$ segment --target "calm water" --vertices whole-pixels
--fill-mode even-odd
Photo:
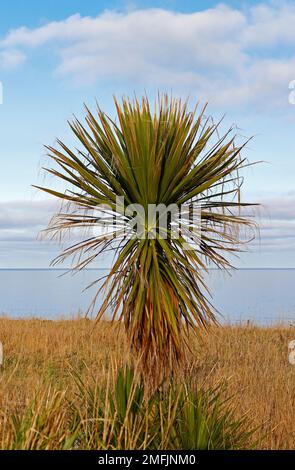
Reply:
[[[85,287],[96,279],[107,273],[102,270],[88,270],[73,276],[69,274],[64,275],[64,270],[0,270],[0,314],[18,317],[30,317],[35,316],[47,318],[65,317],[70,318],[79,313],[84,314],[95,292],[95,288],[82,292]],[[213,303],[223,315],[224,320],[236,322],[252,320],[260,324],[270,324],[275,322],[282,321],[295,324],[295,269],[243,270],[234,271],[231,276],[212,270],[209,275],[209,285],[214,294]]]

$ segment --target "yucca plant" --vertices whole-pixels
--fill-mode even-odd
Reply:
[[[169,392],[169,401],[172,403],[177,402],[177,406],[173,423],[169,429],[168,440],[168,447],[174,449],[209,450],[220,449],[224,450],[237,449],[243,449],[251,447],[251,439],[256,429],[250,427],[250,421],[246,414],[238,418],[237,412],[232,403],[232,397],[225,399],[225,384],[219,384],[214,387],[206,389],[202,388],[195,390],[188,384],[183,384],[178,388],[173,386]]]
[[[50,384],[37,391],[33,399],[23,410],[19,410],[11,414],[6,421],[4,431],[5,439],[4,437],[3,447],[8,450],[51,450],[56,449],[67,450],[72,447],[77,437],[77,431],[72,425],[69,412],[65,405],[66,401],[66,390],[61,392],[53,388]]]
[[[77,399],[71,404],[73,420],[78,425],[79,435],[75,445],[79,447],[90,449],[143,449],[148,447],[153,439],[150,430],[150,409],[153,400],[151,396],[144,400],[145,387],[142,377],[135,373],[133,368],[127,366],[117,371],[113,382],[109,371],[106,387],[99,387],[95,378],[86,385],[77,372],[73,370],[73,376],[78,388]]]
[[[147,393],[147,386],[141,375],[135,373],[132,367],[125,367],[118,370],[113,384],[109,376],[108,383],[105,388],[100,388],[96,381],[85,384],[78,374],[74,375],[78,388],[78,393],[72,405],[72,416],[78,438],[75,442],[76,448],[125,450],[129,449],[148,449],[152,450],[167,449],[179,450],[238,449],[254,447],[253,437],[256,431],[247,415],[239,416],[233,404],[233,397],[226,397],[226,390],[224,382],[210,388],[203,385],[196,388],[190,381],[182,384],[171,382],[168,388],[164,383],[152,393]]]
[[[237,145],[231,129],[220,138],[217,126],[205,114],[206,105],[200,112],[198,106],[191,112],[187,103],[164,95],[158,97],[152,110],[146,96],[139,100],[123,99],[121,104],[115,99],[117,117],[114,121],[98,107],[95,115],[86,107],[85,126],[77,118],[69,124],[80,145],[77,152],[58,139],[58,148],[48,147],[49,155],[54,165],[46,170],[67,185],[65,192],[49,188],[39,188],[67,203],[53,219],[47,230],[57,236],[72,229],[88,229],[89,233],[67,248],[54,260],[54,264],[73,256],[73,269],[78,270],[85,268],[101,254],[113,250],[115,256],[109,274],[99,287],[92,306],[104,290],[105,296],[97,314],[98,319],[110,311],[113,319],[123,320],[131,348],[141,359],[146,371],[168,371],[182,359],[189,344],[189,335],[217,321],[216,313],[209,300],[204,274],[209,262],[220,268],[229,268],[231,264],[228,254],[240,250],[242,244],[239,228],[251,226],[251,220],[240,213],[241,207],[248,205],[240,201],[241,171],[248,163],[240,154],[245,144]],[[160,209],[148,217],[150,207]],[[181,208],[181,216],[175,216],[175,208]],[[162,215],[168,215],[164,224]]]

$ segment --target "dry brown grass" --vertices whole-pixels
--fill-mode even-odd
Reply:
[[[260,447],[270,449],[295,449],[295,367],[288,363],[288,342],[295,338],[295,328],[281,326],[269,328],[261,328],[249,325],[240,327],[230,326],[214,329],[200,342],[194,343],[194,352],[187,365],[178,375],[192,375],[201,382],[215,383],[224,378],[229,380],[229,392],[235,394],[235,400],[241,413],[248,411],[255,424],[260,427],[259,434],[264,437]],[[118,326],[112,326],[107,322],[102,322],[94,327],[93,322],[80,319],[67,321],[17,320],[2,318],[0,322],[0,339],[3,343],[5,362],[0,374],[0,407],[7,412],[15,412],[29,403],[35,391],[48,382],[53,382],[55,386],[62,390],[66,390],[68,396],[74,393],[73,378],[70,373],[71,368],[78,370],[85,383],[94,375],[102,384],[106,379],[111,362],[116,368],[130,360],[124,335]]]

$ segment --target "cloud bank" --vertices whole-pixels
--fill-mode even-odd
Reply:
[[[45,200],[41,201],[13,201],[0,203],[0,266],[15,266],[19,256],[21,264],[27,267],[48,267],[52,259],[56,257],[60,250],[58,243],[38,239],[38,235],[47,225],[53,214],[58,211],[59,205],[55,200]],[[255,216],[260,228],[260,237],[249,245],[252,252],[261,252],[265,254],[270,253],[269,267],[271,264],[271,257],[282,252],[290,251],[290,257],[294,256],[295,250],[295,192],[275,198],[268,198],[261,201],[261,207]]]
[[[161,9],[134,10],[126,12],[106,11],[95,17],[83,17],[77,14],[62,21],[55,21],[33,29],[23,26],[13,30],[0,40],[0,67],[14,67],[23,63],[26,57],[33,57],[35,49],[46,48],[46,54],[54,54],[57,60],[55,74],[64,77],[68,77],[81,84],[112,82],[128,83],[176,90],[184,93],[195,92],[204,99],[208,99],[218,105],[247,105],[283,107],[288,105],[288,83],[295,78],[295,7],[294,3],[277,2],[239,9],[220,4],[213,8],[191,13],[183,13]]]

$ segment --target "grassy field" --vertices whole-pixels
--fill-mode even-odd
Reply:
[[[91,321],[82,319],[65,321],[25,320],[16,320],[0,318],[0,339],[4,346],[4,365],[0,371],[0,449],[9,447],[10,433],[16,432],[29,434],[28,425],[25,430],[24,420],[18,422],[19,417],[24,415],[36,395],[34,415],[40,404],[50,411],[51,405],[59,409],[59,413],[48,417],[48,426],[59,428],[58,419],[67,420],[66,400],[70,398],[74,401],[77,391],[77,375],[85,385],[94,380],[102,387],[108,387],[109,376],[130,360],[124,335],[118,325],[113,326],[106,322],[95,325]],[[295,449],[295,367],[288,363],[288,342],[295,339],[295,328],[279,326],[270,328],[263,328],[248,326],[230,326],[212,329],[208,335],[199,340],[194,340],[193,352],[184,368],[176,374],[175,380],[180,382],[185,378],[191,377],[197,383],[213,385],[225,378],[228,382],[227,394],[234,394],[234,401],[240,414],[247,412],[254,425],[259,427],[256,436],[260,442],[259,447],[267,449]],[[14,421],[14,428],[9,424],[12,416]],[[62,439],[58,434],[56,439]]]

